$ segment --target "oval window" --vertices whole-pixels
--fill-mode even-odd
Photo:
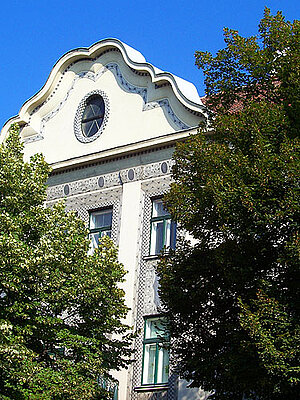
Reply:
[[[86,105],[82,117],[81,126],[83,135],[87,138],[91,137],[98,133],[103,122],[104,118],[105,110],[105,106],[104,101],[101,95],[96,94],[91,96],[86,100]]]

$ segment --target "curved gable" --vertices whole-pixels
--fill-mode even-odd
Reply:
[[[42,151],[48,162],[54,163],[71,158],[102,151],[184,130],[197,126],[200,120],[205,118],[205,109],[194,85],[167,72],[162,71],[147,62],[141,53],[116,39],[105,39],[89,47],[72,50],[60,58],[53,68],[43,88],[23,105],[18,116],[11,118],[3,127],[0,140],[4,140],[11,123],[18,122],[22,128],[21,134],[25,144],[25,154],[29,155]],[[94,91],[100,91],[107,98],[106,107],[106,120],[98,139],[82,144],[75,133],[80,129],[80,104]]]

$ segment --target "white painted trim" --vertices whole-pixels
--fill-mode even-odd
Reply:
[[[76,167],[76,166],[109,158],[118,157],[131,153],[145,150],[154,147],[161,145],[167,145],[175,142],[181,139],[184,139],[191,135],[197,133],[197,129],[195,126],[194,128],[160,136],[159,137],[146,140],[139,142],[113,148],[99,152],[69,159],[55,163],[50,164],[53,171],[59,170],[60,169]]]

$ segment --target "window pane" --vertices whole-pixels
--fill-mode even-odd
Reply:
[[[94,95],[89,97],[86,103],[86,106],[83,112],[82,119],[81,124],[82,122],[82,132],[84,136],[88,138],[93,136],[99,131],[103,121],[104,117],[105,110],[105,106],[103,98],[99,95]]]
[[[166,324],[164,319],[162,318],[156,318],[154,319],[148,319],[146,320],[145,333],[145,339],[148,339],[163,338],[168,336],[168,333],[166,329]]]
[[[98,118],[100,119],[96,119],[95,122],[95,123],[97,127],[97,132],[99,130],[103,121],[103,118]]]
[[[176,232],[177,226],[175,222],[173,220],[171,223],[171,232],[170,243],[170,247],[171,249],[175,249],[176,243]]]
[[[105,106],[104,105],[104,101],[102,97],[97,95],[91,98],[89,103],[95,116],[101,116],[104,114],[104,110]]]
[[[93,121],[88,121],[90,122],[83,122],[82,124],[82,128],[85,135],[87,138],[89,135],[89,133],[92,127],[93,123]]]
[[[145,322],[144,354],[143,357],[143,369],[142,384],[156,384],[165,383],[168,381],[169,369],[169,351],[165,344],[169,342],[169,333],[167,329],[166,318],[147,318]]]
[[[158,350],[158,354],[157,373],[157,379],[156,383],[165,383],[168,381],[169,367],[169,354],[167,349],[161,346],[159,346]]]
[[[101,231],[101,237],[106,236],[107,236],[111,238],[111,230],[103,230],[105,231]]]
[[[118,386],[116,385],[114,389],[113,398],[113,400],[118,400]]]
[[[164,222],[162,221],[161,221],[152,222],[151,242],[150,253],[152,255],[158,254],[160,253],[164,246]]]
[[[85,132],[87,137],[90,137],[94,135],[98,132],[98,127],[96,122],[94,121],[93,120],[90,128],[87,132]]]
[[[158,199],[153,201],[153,206],[152,217],[157,217],[169,215],[168,211],[164,208],[162,199]]]
[[[91,249],[94,249],[98,247],[99,237],[99,232],[94,233],[90,234],[91,244]]]
[[[155,364],[156,348],[156,344],[146,344],[144,350],[144,355],[143,376],[142,383],[145,384],[149,384],[154,383],[155,371]]]
[[[90,225],[90,229],[93,229],[105,227],[110,227],[112,223],[112,210],[110,209],[106,210],[104,210],[99,212],[95,212],[91,214]]]
[[[84,120],[92,118],[94,115],[92,110],[89,104],[85,109],[83,115],[82,119],[84,122]]]
[[[100,105],[95,104],[91,104],[90,107],[93,116],[98,117],[101,115],[101,110],[99,106]]]
[[[88,101],[82,117],[83,121],[87,119],[93,118],[102,117],[104,113],[104,101],[101,96],[92,96]]]
[[[170,246],[171,230],[171,220],[167,220],[165,221],[166,225],[166,231],[165,244],[166,248],[169,248]]]
[[[166,220],[166,235],[165,244],[166,248],[168,248],[175,249],[176,237],[176,223],[170,220]]]

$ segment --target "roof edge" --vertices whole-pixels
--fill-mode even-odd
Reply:
[[[1,133],[5,134],[8,130],[10,125],[15,122],[22,124],[26,124],[25,116],[26,112],[33,103],[37,102],[45,96],[50,90],[56,76],[59,71],[65,68],[71,63],[82,58],[93,58],[103,47],[116,47],[121,53],[128,66],[137,70],[147,70],[149,73],[153,82],[157,83],[162,80],[167,81],[171,84],[174,93],[179,101],[188,108],[201,113],[206,114],[205,110],[206,108],[203,104],[195,86],[190,82],[178,77],[170,72],[162,71],[146,61],[145,57],[137,50],[115,38],[108,38],[99,41],[93,44],[89,47],[81,47],[73,49],[67,52],[59,58],[52,68],[50,73],[45,83],[40,90],[27,100],[25,101],[20,109],[19,114],[8,119],[3,126]]]

